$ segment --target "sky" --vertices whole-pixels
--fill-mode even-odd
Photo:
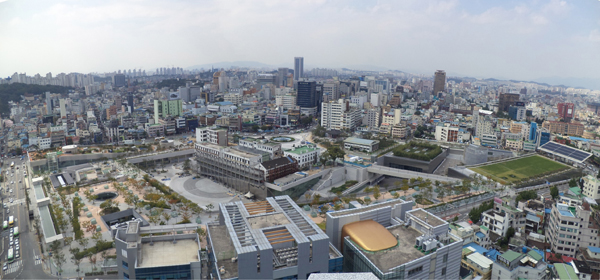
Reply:
[[[474,0],[470,1],[404,0],[379,1],[357,0],[318,0],[286,1],[264,0],[149,1],[133,0],[80,1],[0,0],[0,77],[7,77],[15,72],[31,74],[108,72],[123,69],[141,68],[151,72],[158,67],[180,67],[229,61],[255,61],[271,65],[286,65],[292,67],[294,56],[303,56],[307,67],[339,68],[365,65],[431,75],[438,69],[446,70],[450,75],[521,80],[550,79],[577,79],[581,81],[600,81],[600,0],[563,1],[559,0],[504,1]]]

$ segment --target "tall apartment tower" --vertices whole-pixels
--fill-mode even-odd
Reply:
[[[433,89],[433,95],[435,96],[440,92],[445,92],[446,75],[445,71],[441,70],[437,70],[435,73]]]
[[[294,81],[298,81],[301,78],[303,78],[303,70],[304,58],[302,57],[295,57],[294,60]]]

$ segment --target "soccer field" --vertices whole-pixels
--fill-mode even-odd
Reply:
[[[547,174],[571,168],[561,163],[550,160],[540,156],[532,156],[495,164],[472,168],[469,168],[478,173],[503,184],[507,184],[515,182],[542,174]]]

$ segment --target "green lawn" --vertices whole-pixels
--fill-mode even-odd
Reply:
[[[522,158],[510,161],[484,166],[473,168],[471,170],[503,184],[508,184],[518,182],[524,179],[541,175],[550,174],[562,170],[571,168],[565,165],[545,158],[540,156],[532,156],[530,157]]]

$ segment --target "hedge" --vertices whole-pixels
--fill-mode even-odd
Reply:
[[[429,161],[433,159],[443,152],[441,147],[437,145],[417,142],[412,141],[406,144],[401,145],[393,149],[394,155],[400,157],[405,157],[420,160]],[[410,151],[404,151],[407,149],[411,149],[415,147],[429,149],[425,153]]]
[[[73,214],[73,218],[71,219],[73,230],[75,234],[75,239],[78,240],[82,238],[83,236],[83,232],[80,225],[78,217],[80,212],[80,207],[83,205],[80,203],[80,199],[79,197],[75,197],[72,202]]]
[[[114,247],[114,242],[110,242],[100,241],[97,246],[92,247],[85,250],[81,251],[75,255],[75,258],[80,259],[81,259],[91,254],[96,254],[96,253],[110,249]]]

